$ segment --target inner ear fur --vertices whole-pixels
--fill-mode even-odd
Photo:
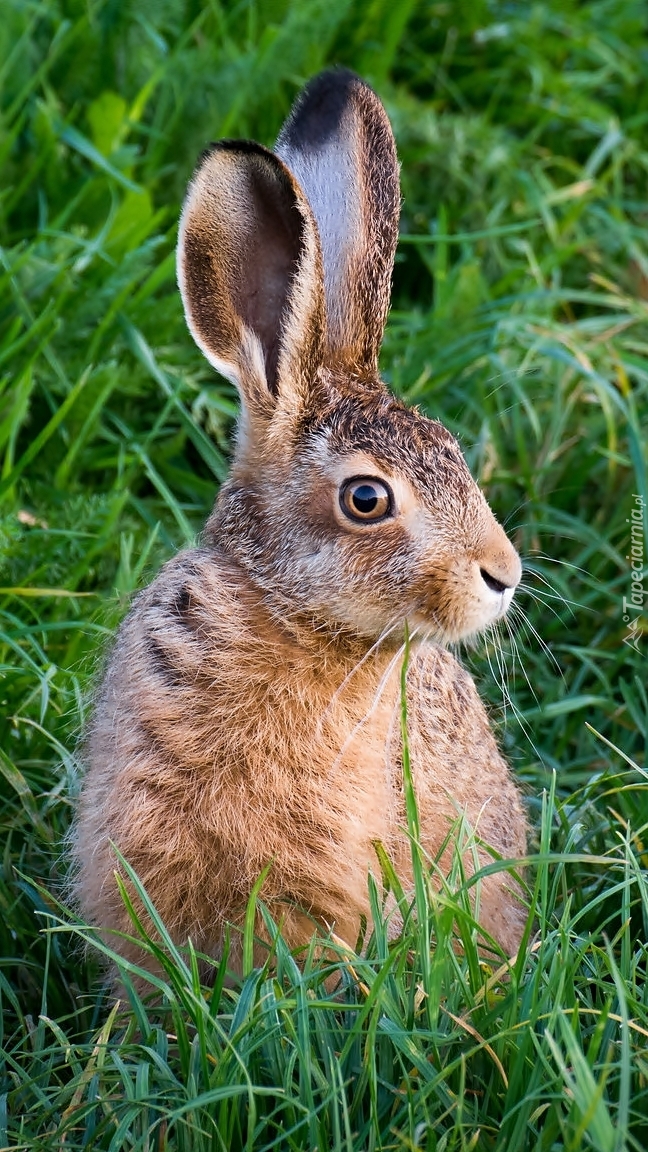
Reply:
[[[275,148],[302,186],[317,221],[322,247],[327,320],[327,357],[362,373],[375,374],[390,301],[391,279],[397,242],[400,206],[399,173],[394,139],[388,117],[376,93],[355,74],[342,68],[319,73],[303,90],[281,132]]]
[[[324,319],[321,259],[317,229],[309,206],[287,167],[272,152],[252,142],[225,140],[213,145],[203,156],[190,183],[181,218],[178,247],[178,278],[188,325],[194,339],[212,365],[239,386],[245,408],[270,414],[282,389],[303,389],[319,367]]]

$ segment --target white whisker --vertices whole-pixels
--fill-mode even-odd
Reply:
[[[387,685],[397,663],[404,654],[406,646],[403,642],[389,662],[378,685],[371,704],[366,713],[361,717],[347,737],[332,765],[332,770],[337,767],[350,744],[358,732],[373,716],[379,704],[384,690]],[[410,634],[409,639],[410,644],[420,630],[417,628]]]
[[[554,665],[558,673],[564,681],[565,679],[562,669],[553,653],[538,632],[527,615],[518,603],[514,608],[522,621],[524,627],[529,629],[546,654]]]
[[[527,684],[536,703],[539,707],[539,701],[534,689],[529,678],[520,653],[519,647],[509,620],[504,616],[504,620],[510,639],[514,663],[516,656],[521,669]]]
[[[541,593],[546,596],[550,596],[559,600],[567,606],[572,605],[578,608],[584,609],[586,607],[579,602],[567,599],[547,577],[545,574],[536,569],[525,566],[524,572],[523,576],[533,576],[542,582],[549,591],[545,593],[544,589],[536,589],[536,593]],[[525,590],[529,590],[529,585],[523,581],[522,586]]]
[[[573,570],[581,573],[587,576],[591,576],[591,573],[586,569],[565,560],[550,556],[538,550],[532,553],[533,557],[548,562],[567,567]],[[571,537],[565,537],[569,539],[574,539]]]
[[[522,592],[528,595],[537,603],[543,607],[546,608],[562,623],[564,622],[562,617],[552,604],[548,603],[545,599],[542,598],[542,593],[537,590],[534,590],[524,585],[521,589]],[[572,608],[568,604],[565,605],[569,610],[575,619],[575,614]]]
[[[394,623],[387,625],[377,639],[350,670],[338,686],[318,720],[318,726],[320,727],[333,706],[357,671],[362,667],[369,658],[392,633],[398,628],[401,622],[400,618],[395,618]]]

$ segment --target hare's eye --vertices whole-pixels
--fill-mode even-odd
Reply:
[[[390,514],[392,507],[392,498],[390,490],[383,482],[370,478],[361,477],[347,481],[342,487],[340,493],[340,501],[342,509],[348,517],[356,521],[375,521],[383,519]]]

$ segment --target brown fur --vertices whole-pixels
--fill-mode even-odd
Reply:
[[[352,244],[335,218],[322,222],[329,234],[324,245],[324,282],[327,306],[327,359],[360,373],[372,375],[377,372],[380,344],[389,306],[391,276],[398,235],[400,197],[396,151],[392,131],[384,109],[371,90],[353,73],[340,69],[321,73],[308,85],[288,119],[277,141],[277,152],[297,178],[316,214],[330,194],[333,180],[332,168],[358,188],[354,197],[347,186],[340,187],[330,209],[331,218],[348,214]]]
[[[396,157],[388,121],[376,96],[360,81],[344,72],[324,74],[305,90],[279,142],[292,167],[257,145],[228,142],[209,151],[190,186],[181,224],[179,275],[189,326],[208,358],[238,384],[243,412],[231,477],[223,486],[200,548],[179,554],[138,598],[122,627],[95,708],[76,832],[79,900],[84,914],[101,928],[128,931],[128,920],[114,880],[113,841],[136,870],[175,938],[218,956],[226,921],[240,922],[251,888],[266,864],[272,864],[262,892],[295,946],[311,938],[314,918],[353,945],[362,915],[368,915],[367,876],[377,865],[374,843],[381,840],[407,884],[411,879],[403,800],[399,722],[401,644],[405,619],[415,635],[407,680],[410,744],[424,849],[437,857],[453,820],[463,812],[482,840],[506,858],[525,855],[526,827],[522,806],[471,679],[444,645],[480,630],[504,612],[520,575],[519,559],[469,473],[457,444],[446,428],[391,398],[377,376],[376,359],[387,309],[398,212]],[[480,921],[509,953],[517,949],[525,916],[511,878],[501,873],[483,881]],[[374,524],[349,520],[339,498],[345,480],[375,477],[392,492],[392,514]],[[338,156],[348,189],[351,236],[323,198],[331,156]]]

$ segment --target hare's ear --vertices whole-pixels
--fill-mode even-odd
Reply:
[[[271,420],[278,403],[296,412],[303,407],[310,383],[321,361],[324,319],[321,259],[317,229],[308,203],[286,166],[269,150],[247,141],[220,141],[205,153],[190,183],[181,218],[178,247],[178,279],[187,321],[194,339],[212,365],[236,384],[242,397],[244,437]]]
[[[400,204],[398,163],[392,130],[384,108],[373,90],[352,72],[336,68],[319,74],[306,86],[279,135],[276,150],[302,186],[316,218],[322,247],[327,318],[327,357],[370,375],[377,370],[378,355],[389,306],[392,269],[397,241]]]

